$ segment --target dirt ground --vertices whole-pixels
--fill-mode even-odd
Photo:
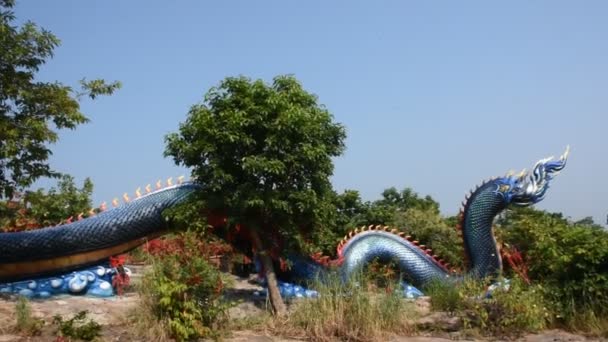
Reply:
[[[56,297],[50,300],[36,301],[31,301],[32,316],[46,322],[41,336],[27,337],[15,333],[16,320],[15,315],[15,301],[8,299],[0,299],[0,342],[43,341],[57,341],[56,334],[56,328],[51,323],[54,316],[59,315],[66,318],[70,318],[79,311],[88,310],[88,317],[102,325],[102,334],[101,341],[145,341],[134,336],[126,316],[138,306],[138,295],[132,292],[119,297],[107,299],[72,296]],[[262,289],[250,283],[245,279],[235,278],[234,286],[229,295],[233,298],[242,299],[242,303],[230,312],[232,317],[239,318],[251,315],[257,315],[263,312],[264,303],[254,297],[253,292]],[[538,334],[531,334],[523,337],[518,341],[539,342],[598,341],[597,339],[587,339],[583,336],[567,333],[563,331],[551,330]],[[225,341],[238,342],[251,341],[255,342],[288,341],[299,341],[292,339],[284,339],[265,335],[258,332],[244,330],[233,332],[231,337]],[[444,334],[439,336],[396,337],[390,341],[405,342],[450,341],[458,338],[458,335],[448,335]],[[423,313],[421,320],[433,321],[446,318],[432,315],[423,315],[428,310],[428,301],[422,299],[416,302],[419,311]],[[448,319],[445,324],[450,324]]]

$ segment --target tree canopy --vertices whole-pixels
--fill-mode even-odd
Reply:
[[[76,220],[79,215],[89,216],[92,205],[91,197],[93,192],[93,182],[88,178],[85,179],[81,188],[77,187],[72,176],[64,175],[58,181],[57,187],[52,187],[47,191],[40,189],[36,191],[29,191],[23,194],[21,198],[13,198],[20,200],[7,202],[6,205],[0,205],[0,231],[5,230],[21,230],[44,227],[54,225],[64,221],[71,217]]]
[[[227,210],[232,218],[259,228],[280,227],[285,233],[309,221],[318,201],[332,188],[329,179],[333,171],[332,157],[340,155],[344,149],[345,130],[341,125],[333,122],[330,113],[322,106],[318,104],[315,96],[305,91],[295,78],[288,76],[278,76],[270,86],[259,80],[253,81],[245,77],[227,78],[207,93],[203,103],[192,106],[185,123],[181,125],[178,133],[169,134],[166,138],[167,147],[164,155],[173,157],[176,163],[193,168],[192,173],[201,183],[205,201],[209,207]]]
[[[14,6],[14,0],[2,0],[0,4],[0,77],[0,197],[12,197],[15,191],[29,186],[40,177],[60,177],[60,173],[52,169],[47,160],[52,153],[48,145],[58,141],[58,129],[73,129],[89,120],[81,111],[78,99],[85,94],[93,99],[98,96],[111,94],[122,85],[118,82],[107,84],[104,80],[80,81],[81,91],[77,93],[70,87],[58,82],[44,82],[36,80],[36,74],[47,59],[52,58],[54,49],[59,45],[60,40],[49,31],[39,28],[30,21],[19,27],[13,25],[16,16],[9,10]]]
[[[180,125],[179,132],[167,135],[165,156],[172,156],[177,164],[192,167],[192,174],[202,186],[201,196],[209,210],[218,209],[227,213],[230,220],[246,226],[250,231],[252,242],[266,269],[271,301],[276,312],[282,314],[284,310],[276,285],[272,263],[267,253],[273,247],[288,248],[300,231],[312,228],[319,205],[332,190],[329,178],[333,172],[332,157],[339,156],[344,150],[345,128],[341,125],[333,122],[333,118],[327,109],[318,104],[316,96],[305,91],[293,76],[277,76],[270,85],[261,80],[252,80],[245,77],[230,77],[225,79],[216,87],[209,90],[202,103],[192,106],[184,123]],[[283,241],[282,246],[278,246],[278,241]]]

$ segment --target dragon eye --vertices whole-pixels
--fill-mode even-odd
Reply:
[[[506,184],[502,184],[501,186],[500,184],[499,191],[505,193],[503,192],[507,192],[510,188],[510,186]]]

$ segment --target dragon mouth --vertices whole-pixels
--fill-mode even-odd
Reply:
[[[557,161],[552,157],[539,160],[535,165],[532,171],[528,173],[523,172],[517,177],[512,179],[512,185],[511,190],[510,203],[519,206],[528,206],[539,202],[543,200],[549,187],[549,182],[565,168],[569,152],[569,145]]]

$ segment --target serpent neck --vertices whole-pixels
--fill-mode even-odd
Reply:
[[[493,220],[505,207],[505,202],[501,195],[497,191],[498,185],[493,181],[489,181],[474,191],[464,207],[461,224],[463,236],[465,252],[471,267],[468,274],[476,278],[480,278],[495,275],[502,270],[502,263],[494,235],[492,229]]]

